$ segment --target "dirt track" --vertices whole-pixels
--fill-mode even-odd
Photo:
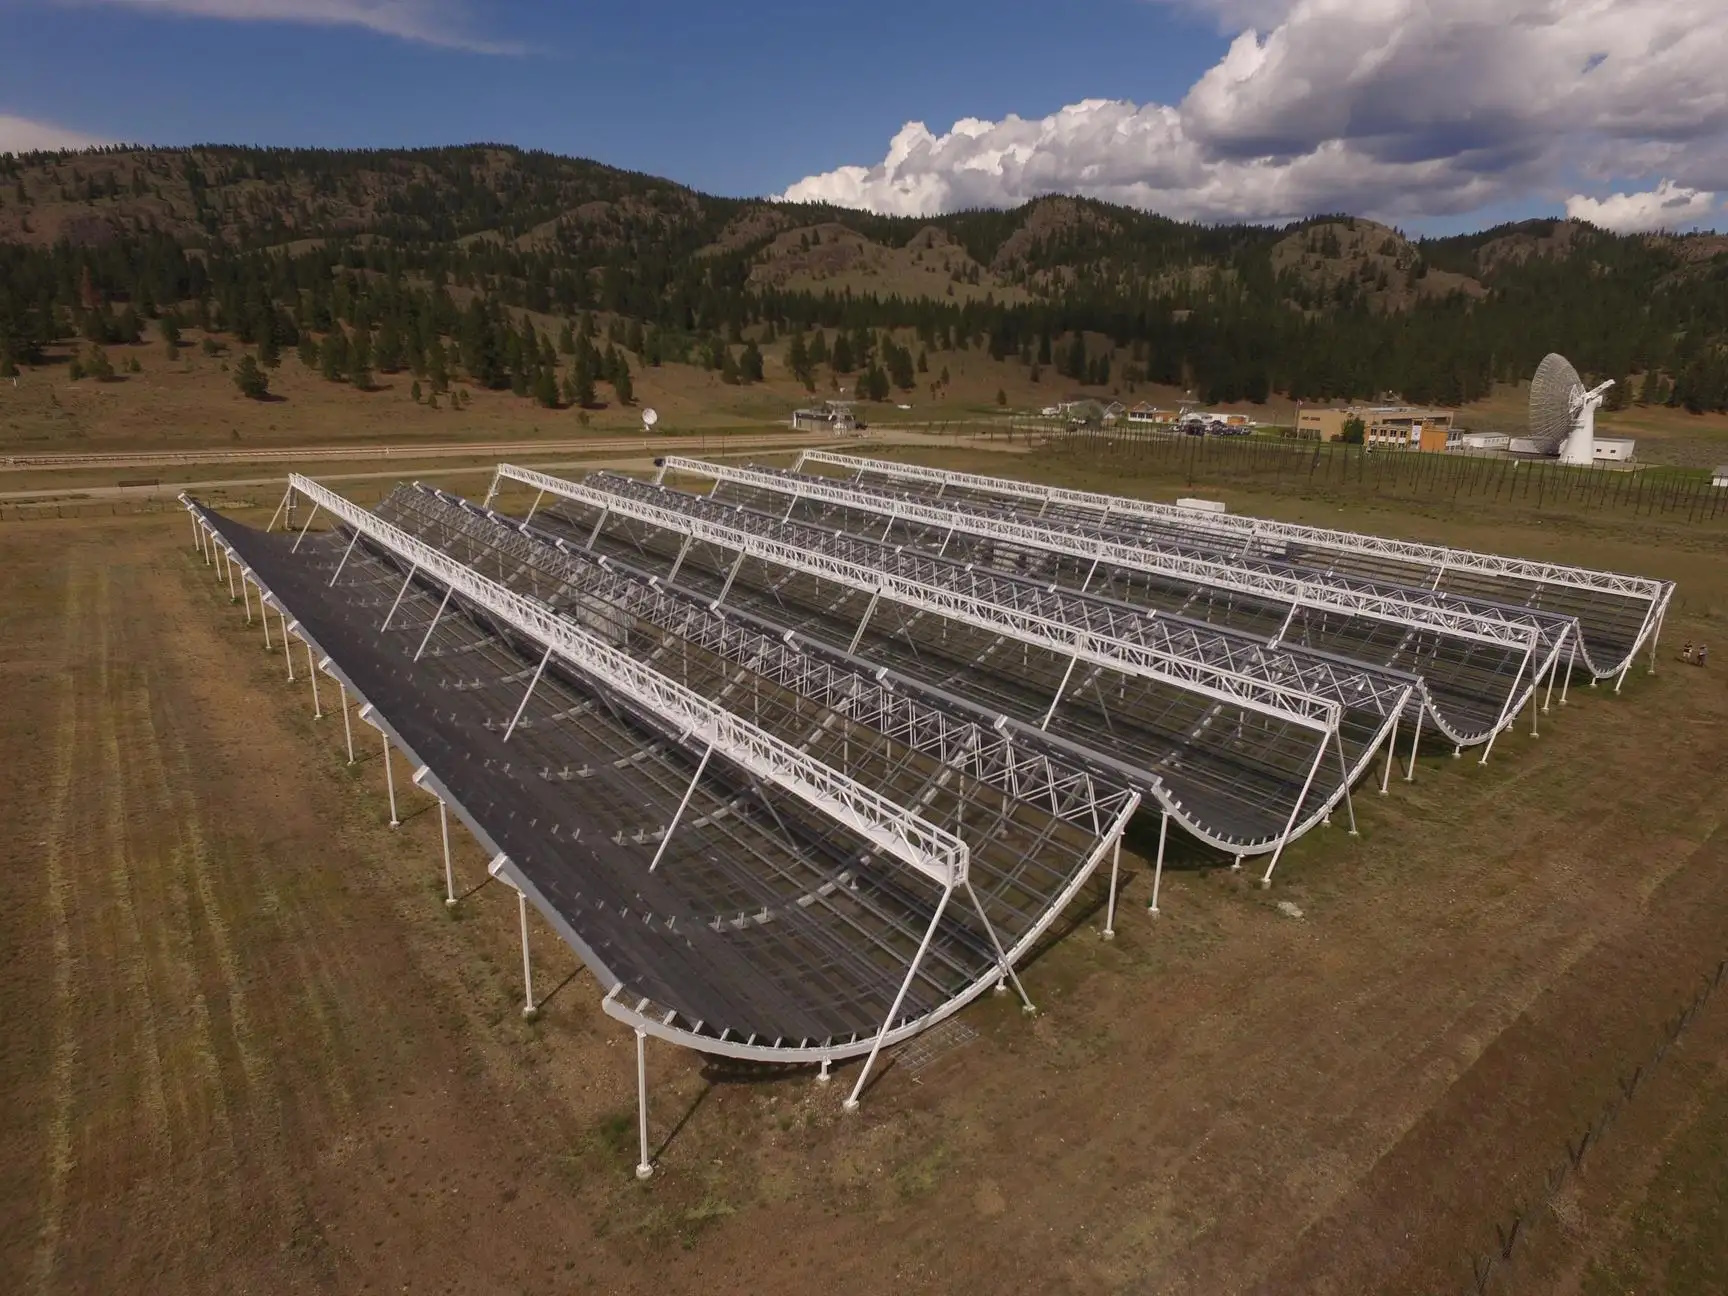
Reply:
[[[296,685],[193,556],[178,518],[17,524],[0,531],[0,740],[12,777],[0,813],[8,902],[0,911],[0,1016],[9,1024],[0,1119],[0,1289],[27,1291],[656,1291],[919,1291],[1462,1291],[1496,1221],[1522,1199],[1728,943],[1723,876],[1728,694],[1717,674],[1668,665],[1617,701],[1584,689],[1539,739],[1503,739],[1490,766],[1426,758],[1416,784],[1362,800],[1363,838],[1320,832],[1291,851],[1269,896],[1224,873],[1167,877],[1163,919],[1144,918],[1145,873],[1133,875],[1117,942],[1102,944],[1087,921],[1026,973],[1044,1014],[1030,1024],[997,1002],[967,1014],[983,1037],[913,1078],[891,1068],[855,1118],[806,1077],[709,1077],[666,1048],[650,1052],[655,1141],[667,1143],[661,1174],[644,1186],[629,1177],[633,1084],[627,1039],[597,1011],[593,983],[576,975],[532,1027],[520,1022],[513,904],[483,886],[449,918],[441,901],[434,814],[387,828],[377,751],[347,767],[336,718],[313,722],[303,664]],[[1551,1224],[1517,1290],[1572,1290],[1653,1176],[1667,1139],[1728,1086],[1728,999],[1721,999],[1591,1171],[1571,1222]],[[1721,606],[1721,578],[1704,552],[1673,558],[1697,609]],[[536,933],[537,977],[550,986],[576,965],[548,934]],[[476,850],[463,842],[467,885],[484,876]]]

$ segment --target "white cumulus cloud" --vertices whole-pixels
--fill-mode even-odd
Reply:
[[[50,123],[18,116],[0,113],[0,154],[39,151],[77,150],[111,142]]]
[[[351,26],[418,43],[487,54],[521,54],[521,44],[490,40],[474,31],[474,16],[464,0],[59,0],[64,4],[83,6],[105,4],[167,15],[235,21],[277,22],[327,26]]]
[[[781,196],[905,214],[929,214],[970,206],[1009,206],[1052,191],[1086,194],[1189,218],[1278,220],[1335,209],[1399,218],[1454,214],[1537,192],[1558,198],[1582,176],[1640,178],[1626,166],[1660,164],[1677,186],[1704,189],[1721,166],[1728,127],[1728,79],[1720,75],[1721,51],[1728,48],[1728,5],[1719,0],[1281,0],[1165,0],[1228,21],[1254,18],[1266,25],[1244,29],[1176,105],[1084,100],[1041,119],[963,120],[939,135],[917,121],[902,127],[879,164],[843,167],[798,181]]]
[[[1716,212],[1716,195],[1712,192],[1683,187],[1665,179],[1653,190],[1633,193],[1617,192],[1601,200],[1577,193],[1566,201],[1566,215],[1618,232],[1644,232],[1680,229],[1704,221]]]

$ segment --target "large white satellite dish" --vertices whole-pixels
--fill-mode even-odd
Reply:
[[[659,416],[656,410],[650,407],[645,409],[642,414],[642,418],[645,429],[652,429],[658,421]]]
[[[1589,465],[1594,458],[1594,414],[1613,385],[1612,379],[1587,391],[1575,368],[1562,356],[1551,353],[1543,359],[1533,378],[1530,390],[1529,421],[1532,439],[1541,453],[1559,456],[1564,464]]]

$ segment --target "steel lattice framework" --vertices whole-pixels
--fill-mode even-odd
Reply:
[[[722,548],[818,576],[985,629],[1078,655],[1083,660],[1134,671],[1327,732],[1336,727],[1344,699],[1391,717],[1408,701],[1413,682],[1326,661],[1306,661],[1198,627],[1175,627],[1135,609],[1083,603],[1064,590],[1036,587],[983,570],[959,568],[938,558],[850,536],[776,523],[752,513],[602,473],[581,484],[512,465],[500,465],[496,475],[559,497],[684,533]]]
[[[1146,670],[1144,648],[1097,636],[1095,622],[1077,654],[1073,630],[1048,619],[1070,595],[995,575],[805,527],[775,534],[778,524],[757,525],[756,516],[619,477],[576,483],[505,465],[500,480],[520,480],[539,492],[535,505],[547,495],[579,505],[588,515],[559,520],[579,546],[591,547],[609,518],[642,523],[675,541],[660,561],[669,580],[695,561],[690,545],[698,542],[730,555],[724,577],[717,575],[708,597],[717,605],[725,602],[746,559],[758,555],[768,569],[817,577],[831,589],[853,591],[869,605],[850,611],[855,623],[828,642],[859,641],[880,599],[907,609],[913,621],[974,627],[985,633],[976,671],[964,671],[952,686],[963,695],[994,698],[1000,689],[981,688],[985,658],[1004,642],[1035,645],[1053,654],[1057,669],[1041,687],[1055,691],[1034,704],[1047,725],[1064,695],[1076,698],[1086,687],[1117,700],[1119,684],[1093,679],[1068,687],[1076,663],[1089,660],[1116,678],[1153,678],[1202,699],[1212,697],[1212,709],[1193,711],[1181,733],[1170,733],[1167,757],[1135,756],[1135,782],[1196,837],[1238,856],[1271,853],[1268,881],[1284,844],[1326,818],[1380,746],[1389,744],[1416,684],[1411,677],[1312,656],[1316,679],[1337,690],[1337,699],[1309,698],[1316,705],[1307,715],[1265,705],[1265,697],[1247,697],[1266,718],[1311,729],[1313,745],[1277,796],[1279,825],[1248,828],[1250,820],[1216,819],[1226,807],[1206,804],[1209,795],[1188,768],[1196,754],[1182,754],[1193,742],[1227,742],[1247,753],[1255,744],[1237,722],[1215,713],[1218,707],[1243,705],[1240,684],[1230,680],[1226,689],[1195,688],[1187,677],[1164,670]],[[946,590],[901,578],[922,568],[967,580],[958,601]],[[1132,633],[1141,634],[1149,621],[1142,611],[1121,606],[1105,610]],[[1329,740],[1339,757],[1338,777],[1330,775],[1306,805]],[[771,579],[754,606],[755,613],[775,618],[781,600]],[[1181,774],[1182,792],[1166,788],[1159,767]],[[1299,656],[1257,647],[1261,659],[1296,662]],[[926,679],[932,663],[920,657],[915,646],[909,665]],[[1240,789],[1252,788],[1254,778],[1271,778],[1270,766],[1256,775],[1242,768]],[[1018,605],[979,599],[999,585]],[[1278,750],[1284,741],[1270,731],[1259,742],[1268,751]],[[948,633],[935,629],[925,647],[940,651]],[[827,605],[831,596],[805,590],[805,600]],[[870,651],[878,654],[895,641],[877,639]],[[1348,745],[1337,722],[1350,715]],[[1100,712],[1096,723],[1112,728],[1108,712]],[[1201,636],[1230,641],[1201,625]],[[1088,732],[1088,745],[1096,744],[1099,729]],[[733,520],[756,528],[742,530]]]
[[[653,712],[671,727],[694,736],[752,775],[776,786],[851,829],[889,855],[948,888],[966,881],[967,845],[860,784],[806,757],[803,753],[641,663],[538,602],[492,580],[308,478],[293,473],[289,488],[340,521],[355,533],[384,546],[419,571],[505,623],[581,673],[598,680]]]
[[[1062,513],[1129,536],[1178,536],[1195,543],[1208,543],[1221,557],[1268,555],[1344,571],[1356,569],[1436,591],[1446,585],[1510,604],[1542,602],[1581,620],[1580,654],[1596,679],[1622,674],[1643,644],[1655,640],[1675,587],[1670,581],[1247,516],[1206,513],[1162,503],[811,449],[800,453],[794,469],[822,465],[851,472],[856,483],[870,477],[921,488],[934,498],[971,495],[1038,519]]]

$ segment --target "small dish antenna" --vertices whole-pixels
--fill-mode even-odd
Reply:
[[[645,430],[651,430],[657,423],[659,419],[657,411],[651,407],[643,410],[642,419]]]

